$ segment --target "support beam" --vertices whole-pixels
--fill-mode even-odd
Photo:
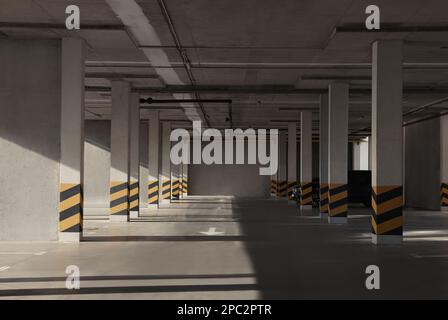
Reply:
[[[128,193],[129,187],[129,154],[130,114],[130,83],[123,81],[112,81],[112,109],[111,132],[111,158],[110,191],[110,221],[123,222],[128,221],[129,213]]]
[[[329,85],[329,121],[328,132],[329,136],[328,157],[329,202],[329,208],[328,223],[347,223],[348,205],[347,206],[348,196],[347,186],[348,152],[348,116],[349,94],[349,84],[336,82]]]
[[[328,94],[325,94],[320,97],[320,139],[319,145],[320,151],[320,175],[319,173],[320,181],[320,214],[321,218],[328,219],[328,186],[329,188],[328,179],[328,158],[329,126],[328,128],[329,122],[328,120],[329,116],[329,100]]]
[[[162,128],[161,159],[161,171],[159,188],[160,190],[159,197],[161,200],[161,204],[169,204],[171,196],[171,165],[170,154],[171,144],[170,140],[171,126],[171,122],[162,122]]]
[[[300,188],[300,201],[301,209],[312,209],[312,115],[311,111],[305,111],[301,113],[301,133],[300,146],[301,150],[300,155],[301,158],[300,163],[300,168],[301,172],[300,175],[301,179]]]
[[[283,199],[287,199],[287,135],[285,131],[279,132],[279,153],[278,157],[279,159],[277,177],[277,197]]]
[[[84,148],[84,40],[75,38],[64,38],[62,41],[62,60],[61,66],[62,70],[61,99],[61,147],[60,170],[60,192],[59,215],[59,241],[80,242],[82,235],[83,204],[82,190],[83,186]]]
[[[157,209],[159,204],[159,185],[160,163],[161,156],[160,151],[161,150],[160,143],[160,130],[159,111],[150,111],[149,113],[148,142],[149,140],[148,151],[148,209]]]
[[[400,243],[403,235],[403,217],[402,213],[403,197],[403,141],[402,118],[402,100],[403,82],[402,75],[403,45],[401,41],[393,40],[382,40],[374,42],[372,56],[373,61],[372,76],[372,185],[373,192],[372,197],[372,204],[374,211],[372,218],[372,242],[376,244],[386,243],[387,244]]]
[[[294,204],[297,202],[293,198],[293,189],[297,184],[297,124],[294,122],[288,124],[288,164],[287,168],[288,182],[287,190],[288,194],[288,200]]]
[[[129,175],[129,210],[130,218],[137,218],[139,215],[139,149],[140,121],[139,94],[135,93],[130,93],[130,112],[129,114],[130,118],[129,125],[130,123],[129,133],[130,131],[129,148]]]

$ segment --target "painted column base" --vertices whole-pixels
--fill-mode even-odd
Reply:
[[[110,215],[110,221],[113,222],[128,222],[128,216],[126,215]]]
[[[323,219],[328,219],[328,213],[326,212],[320,212],[320,218]]]
[[[79,232],[59,232],[59,241],[62,242],[80,242],[82,237],[82,234]]]
[[[158,209],[158,204],[148,204],[147,209],[151,210],[155,210]]]
[[[295,205],[297,205],[297,201],[293,200],[288,200],[288,204]]]
[[[372,234],[372,243],[374,244],[381,245],[379,244],[394,245],[401,244],[402,242],[402,236],[392,235],[380,235]]]
[[[448,206],[442,206],[440,210],[441,211],[448,212]]]
[[[312,210],[312,205],[300,205],[300,209],[303,210]]]
[[[334,217],[328,216],[328,223],[333,224],[347,224],[348,222],[348,218],[346,217]]]

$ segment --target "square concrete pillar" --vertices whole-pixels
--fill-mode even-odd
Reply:
[[[149,162],[148,157],[149,153],[148,150],[149,144],[148,135],[148,131],[149,123],[145,120],[140,120],[139,150],[139,200],[140,214],[143,210],[148,208],[148,164]]]
[[[183,197],[186,197],[188,194],[188,164],[182,164],[182,187]]]
[[[287,200],[287,135],[286,131],[281,131],[279,134],[279,146],[278,161],[277,184],[277,198],[283,199]]]
[[[300,172],[301,179],[300,188],[300,201],[301,209],[312,209],[312,113],[309,111],[301,112],[301,130],[300,149],[301,147],[300,156]]]
[[[441,210],[448,211],[448,116],[442,116],[440,119],[440,166],[441,170],[440,175],[441,173],[440,180],[441,180],[440,199]]]
[[[296,202],[293,198],[293,189],[297,184],[297,127],[297,123],[288,123],[288,164],[287,168],[288,182],[287,189],[289,202],[296,204]]]
[[[130,93],[130,99],[129,126],[130,124],[129,133],[129,193],[128,197],[130,218],[137,218],[139,214],[139,175],[140,168],[139,163],[139,147],[140,125],[140,110],[139,93]]]
[[[328,190],[329,185],[328,178],[328,156],[329,126],[328,128],[329,122],[328,123],[329,113],[329,100],[328,93],[320,96],[320,117],[319,126],[320,134],[319,143],[320,175],[319,173],[320,181],[320,192],[319,190],[320,198],[320,214],[321,218],[328,219]]]
[[[83,198],[82,194],[83,186],[84,146],[84,40],[76,38],[63,38],[62,43],[61,112],[61,143],[60,176],[59,229],[59,241],[72,241],[76,242],[80,241],[82,234],[83,208]]]
[[[181,180],[180,171],[181,165],[177,164],[171,164],[171,200],[179,200],[180,198],[180,182],[181,184],[180,178]]]
[[[123,81],[112,81],[112,110],[111,133],[111,147],[110,202],[110,221],[123,222],[128,221],[129,217],[129,186],[130,146],[130,83]]]
[[[159,111],[151,111],[149,114],[148,141],[149,141],[148,150],[148,209],[157,209],[159,204],[159,185],[160,163],[161,156],[160,133],[160,126]]]
[[[159,194],[160,204],[169,204],[171,197],[171,161],[170,157],[171,145],[170,139],[171,129],[171,122],[162,122],[162,130],[161,153],[161,172],[159,182],[159,187],[160,191]]]
[[[402,106],[402,91],[403,83],[402,76],[403,50],[401,41],[393,40],[381,40],[374,43],[372,49],[372,133],[372,206],[374,210],[371,221],[372,227],[372,242],[376,244],[383,243],[400,243],[403,235],[403,217],[402,213],[403,199],[403,151]]]
[[[328,155],[329,204],[329,208],[328,223],[344,224],[347,223],[348,205],[348,193],[347,188],[348,170],[348,117],[349,95],[349,85],[345,83],[331,83],[329,89],[329,105],[328,132],[329,136]]]

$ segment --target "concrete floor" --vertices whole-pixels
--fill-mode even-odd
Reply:
[[[144,211],[145,217],[138,221],[122,224],[103,221],[86,221],[84,230],[85,242],[78,244],[47,242],[8,243],[0,241],[0,299],[258,299],[292,299],[315,298],[327,299],[404,298],[448,298],[448,213],[421,211],[406,211],[404,245],[379,247],[370,244],[369,211],[363,208],[351,207],[349,225],[329,225],[318,217],[317,212],[299,212],[296,206],[277,200],[239,200],[223,197],[190,197],[158,212]],[[365,287],[365,268],[372,264],[379,265],[381,272],[381,290],[369,292]],[[81,289],[76,292],[65,289],[65,268],[69,265],[78,265],[81,273]],[[200,232],[212,231],[216,228],[217,235],[208,235]]]

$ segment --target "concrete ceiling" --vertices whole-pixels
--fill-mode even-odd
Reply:
[[[127,23],[113,5],[114,0],[18,0],[2,0],[0,4],[0,38],[59,38],[67,36],[83,37],[87,42],[86,85],[90,88],[86,96],[87,118],[106,119],[110,117],[110,105],[109,78],[126,78],[146,97],[161,99],[198,96],[202,99],[232,99],[232,117],[234,127],[286,127],[286,120],[298,120],[302,109],[314,110],[314,118],[318,119],[319,96],[332,80],[348,81],[352,89],[370,89],[371,43],[377,39],[404,39],[404,112],[419,106],[448,96],[448,26],[446,20],[447,0],[378,0],[374,3],[381,8],[381,23],[389,32],[364,32],[365,8],[372,2],[361,0],[249,0],[138,0],[120,1],[126,5],[133,3],[138,5],[159,39],[159,43],[138,34],[139,22]],[[364,90],[353,91],[350,98],[350,127],[352,131],[370,125],[370,94]],[[228,127],[229,105],[204,103],[192,106],[202,117],[205,112],[211,127]],[[179,126],[185,126],[189,106],[173,103],[150,105],[162,109],[162,118],[176,120]],[[65,31],[65,7],[71,4],[79,5],[81,12],[81,31]],[[448,103],[444,102],[405,119],[410,120],[447,109]],[[162,52],[168,57],[169,65],[155,65],[154,58]],[[166,75],[167,69],[173,70],[181,82],[173,84]],[[184,54],[182,58],[173,35],[173,29]],[[192,70],[189,75],[184,65],[186,57]],[[170,28],[164,6],[173,24]],[[192,91],[192,77],[196,83]],[[142,109],[142,118],[147,114]]]

